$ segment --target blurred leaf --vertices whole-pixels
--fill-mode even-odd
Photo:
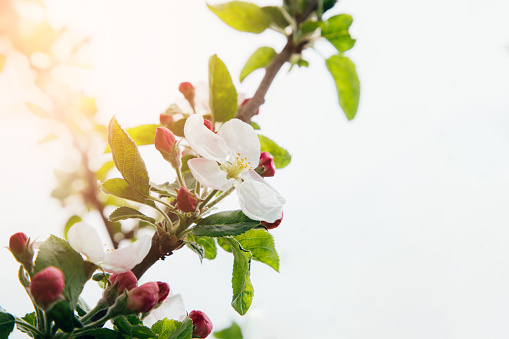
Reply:
[[[61,300],[52,304],[49,308],[45,310],[45,314],[54,321],[57,326],[63,331],[68,333],[73,331],[75,327],[83,327],[79,322],[75,316],[73,309],[75,309],[71,305],[68,300]]]
[[[100,169],[96,172],[96,176],[97,180],[102,181],[106,180],[107,175],[111,169],[115,166],[113,161],[108,161],[102,165]]]
[[[258,135],[260,141],[261,147],[261,152],[265,151],[270,153],[274,158],[275,165],[277,169],[285,168],[291,161],[291,155],[284,149],[279,146],[272,140],[262,135]]]
[[[346,14],[340,14],[330,18],[322,25],[321,36],[325,38],[340,52],[344,52],[352,48],[355,43],[355,39],[352,39],[350,35],[348,30],[353,20],[351,16]]]
[[[223,61],[216,56],[218,55],[212,55],[209,60],[209,75],[210,105],[215,122],[225,122],[235,117],[237,110],[237,93],[232,81],[231,77]]]
[[[323,26],[323,22],[319,21],[309,20],[301,24],[299,28],[301,32],[301,33],[309,35],[313,34],[318,28]]]
[[[334,7],[335,5],[338,0],[323,0],[323,4],[322,6],[323,10],[322,13],[323,13]]]
[[[218,16],[221,20],[234,29],[245,32],[256,33],[260,33],[269,27],[272,21],[272,16],[261,8],[255,4],[241,1],[233,1],[222,4],[212,5],[208,5],[209,9]]]
[[[240,74],[240,80],[241,82],[252,72],[257,69],[261,68],[265,68],[270,65],[270,64],[277,54],[273,48],[269,47],[260,47],[251,55],[242,70]]]
[[[86,97],[85,95],[82,95],[79,102],[79,109],[81,113],[85,116],[89,118],[92,118],[97,112],[97,108],[95,102],[95,98]]]
[[[188,237],[188,241],[186,241],[186,245],[194,252],[199,255],[200,261],[201,262],[202,262],[205,254],[203,246],[200,245],[195,242],[190,240],[190,238],[193,236],[191,235],[189,236]]]
[[[28,109],[35,115],[41,118],[48,118],[52,116],[53,115],[49,113],[40,106],[36,104],[28,102],[25,103]]]
[[[11,314],[7,313],[2,309],[0,307],[0,338],[8,338],[10,333],[13,331],[15,323],[15,318]]]
[[[243,339],[243,335],[242,334],[241,329],[237,323],[233,322],[231,326],[220,331],[217,331],[213,332],[214,337],[218,338],[219,339]]]
[[[259,230],[253,229],[241,235],[235,237],[239,242],[243,249],[250,251],[252,255],[252,259],[259,261],[266,264],[271,267],[279,273],[279,257],[276,251],[275,247],[274,240],[271,234],[265,230]]]
[[[117,168],[125,179],[135,190],[144,195],[149,195],[149,176],[144,162],[139,152],[135,142],[129,136],[120,126],[114,117],[110,121],[109,127],[108,142],[112,151],[113,160]]]
[[[81,217],[77,215],[72,215],[67,221],[64,227],[64,239],[67,240],[67,234],[70,228],[75,224],[82,221]]]
[[[155,136],[157,127],[160,127],[160,125],[154,124],[146,124],[126,129],[125,131],[133,140],[138,146],[154,144]],[[106,148],[105,152],[111,152],[109,145]]]
[[[253,220],[246,216],[240,209],[236,211],[230,211],[220,212],[209,216],[199,221],[196,226],[192,228],[193,235],[197,236],[220,237],[235,235],[239,235],[251,229],[260,225],[260,221]]]
[[[359,103],[360,93],[360,83],[356,71],[355,66],[349,58],[341,55],[335,55],[326,60],[326,64],[329,71],[333,77],[336,85],[339,103],[345,114],[348,120],[352,120],[356,115]]]
[[[215,259],[215,258],[217,254],[217,247],[216,249],[215,239],[212,237],[199,237],[192,235],[194,234],[189,234],[188,236],[188,240],[192,241],[202,246],[204,251],[204,258],[211,260]]]
[[[34,327],[37,327],[35,312],[34,312],[26,314],[24,317],[21,318],[26,322]],[[18,330],[29,335],[31,337],[35,337],[32,333],[31,329],[28,327],[23,325],[23,324],[18,323],[16,326]],[[0,327],[0,338],[4,338],[2,336],[1,324]]]
[[[135,209],[129,207],[123,206],[118,208],[115,211],[110,214],[109,219],[111,222],[115,222],[128,219],[140,219],[155,225],[157,221],[153,218],[147,216]]]
[[[59,268],[63,272],[65,279],[65,286],[63,294],[70,303],[72,310],[76,307],[79,295],[80,295],[85,283],[88,279],[85,270],[85,264],[81,255],[71,248],[67,241],[51,235],[40,247],[35,263],[33,275],[47,267],[52,266]]]
[[[259,130],[261,129],[259,125],[260,124],[255,123],[257,122],[250,121],[249,123],[253,128],[255,130]]]
[[[154,202],[143,197],[131,186],[130,186],[128,182],[124,180],[119,178],[110,179],[100,184],[100,187],[104,193],[113,195],[117,197],[141,203],[147,205],[151,206],[155,206]]]
[[[167,182],[166,183],[160,184],[151,183],[151,191],[158,193],[160,196],[169,197],[176,197],[177,194],[175,190],[179,190],[180,187],[177,181],[172,182],[171,184]],[[196,187],[196,178],[195,180],[190,171],[183,173],[183,178],[186,184],[186,186],[190,191]]]
[[[58,136],[55,134],[47,134],[45,138],[39,141],[38,144],[42,144],[48,142],[53,141],[58,139]]]
[[[233,291],[232,306],[241,316],[247,313],[252,301],[254,292],[253,287],[250,281],[250,273],[251,253],[243,249],[236,239],[227,237],[229,238],[222,238],[231,246],[234,257],[234,261],[232,277],[232,287]]]
[[[6,56],[4,54],[0,54],[0,72],[1,74],[5,66],[6,62]]]
[[[272,24],[273,24],[278,27],[283,29],[288,26],[290,25],[290,23],[286,18],[282,12],[282,8],[275,6],[268,6],[260,8],[271,17]]]

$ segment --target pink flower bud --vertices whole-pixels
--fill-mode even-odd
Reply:
[[[214,132],[214,129],[212,124],[211,121],[210,121],[206,119],[204,119],[204,124],[207,128],[213,132]]]
[[[272,223],[264,222],[266,221],[261,221],[261,225],[262,224],[268,229],[274,229],[278,227],[280,225],[283,218],[283,214],[282,214],[281,218]]]
[[[156,148],[162,155],[164,159],[171,163],[174,168],[180,168],[181,160],[180,156],[180,151],[174,134],[168,129],[164,127],[158,127],[156,130],[156,135],[154,143]]]
[[[160,282],[158,281],[157,283],[159,288],[158,299],[158,301],[156,302],[160,303],[164,301],[167,297],[170,291],[170,288],[168,284],[164,282]]]
[[[29,239],[27,235],[21,232],[18,232],[11,236],[9,240],[9,248],[13,254],[22,254],[25,250],[29,243]]]
[[[168,115],[164,113],[160,114],[160,121],[161,125],[164,125],[168,127],[172,126],[174,122],[174,118],[170,115]]]
[[[188,316],[193,322],[193,330],[192,334],[193,338],[206,338],[211,332],[213,328],[212,323],[206,314],[201,311],[193,310],[195,311],[190,312]]]
[[[156,304],[158,300],[159,296],[159,288],[157,282],[148,282],[127,292],[127,308],[133,311],[145,313],[151,310]]]
[[[185,187],[181,187],[178,192],[177,195],[177,208],[184,212],[194,212],[198,201],[194,194],[191,192]]]
[[[241,109],[242,108],[248,104],[251,99],[252,98],[247,98],[241,103],[240,107],[241,105]],[[259,113],[259,108],[258,108],[255,114],[256,115],[260,114]]]
[[[255,170],[260,176],[265,177],[271,177],[275,175],[275,171],[276,169],[273,156],[268,152],[261,152],[260,155],[260,160],[258,166]]]
[[[179,91],[183,94],[187,101],[189,101],[189,102],[192,106],[194,102],[195,91],[194,87],[191,83],[187,82],[184,82],[179,85]]]
[[[34,275],[30,284],[30,292],[33,297],[44,309],[55,301],[63,298],[62,294],[65,284],[64,276],[61,270],[53,266],[49,266]]]
[[[123,293],[125,290],[129,291],[137,287],[137,279],[135,275],[132,271],[128,271],[123,273],[118,274],[114,274],[110,276],[109,281],[112,286],[117,284],[119,294]]]

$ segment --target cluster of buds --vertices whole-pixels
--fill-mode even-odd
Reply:
[[[148,282],[138,287],[134,288],[126,293],[127,297],[127,308],[132,311],[136,313],[144,313],[148,312],[159,305],[165,300],[169,293],[170,289],[168,284],[163,282]]]

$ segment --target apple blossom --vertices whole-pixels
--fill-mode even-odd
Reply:
[[[67,237],[70,246],[78,252],[86,256],[88,260],[102,267],[106,272],[113,273],[122,273],[130,270],[142,261],[149,252],[151,245],[151,237],[147,235],[130,245],[116,250],[111,250],[105,251],[97,231],[92,227],[82,222],[72,226],[68,232]]]
[[[283,213],[281,217],[281,218],[272,223],[270,223],[263,221],[260,223],[263,225],[268,229],[274,229],[278,227],[281,223],[283,218]]]
[[[198,115],[193,115],[187,119],[184,129],[186,139],[192,148],[203,157],[189,160],[188,165],[195,179],[205,186],[224,191],[234,186],[237,192],[242,211],[250,218],[255,220],[266,221],[270,223],[282,217],[282,209],[285,199],[260,176],[252,169],[259,163],[260,155],[260,143],[257,135],[251,126],[237,119],[226,121],[216,135],[203,125],[203,118]]]

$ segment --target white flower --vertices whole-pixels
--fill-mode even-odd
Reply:
[[[251,126],[237,119],[228,120],[216,134],[204,126],[202,117],[198,115],[193,115],[187,119],[184,129],[185,136],[191,147],[204,158],[189,159],[188,165],[193,175],[202,185],[224,191],[235,185],[242,211],[251,219],[265,221],[271,223],[282,217],[282,206],[285,202],[284,198],[261,177],[253,170],[258,165],[260,157],[260,143],[257,135]]]
[[[102,267],[106,272],[113,273],[122,273],[130,270],[142,261],[149,252],[151,245],[151,237],[147,235],[130,245],[116,250],[110,250],[104,251],[103,244],[96,230],[85,223],[81,222],[71,227],[67,234],[67,238],[70,246],[78,252],[86,256],[88,260]]]
[[[144,325],[150,327],[158,321],[166,318],[175,320],[179,321],[183,321],[187,315],[183,301],[181,295],[177,294],[172,296],[171,295],[164,300],[160,306],[150,311],[150,312],[143,320]]]

